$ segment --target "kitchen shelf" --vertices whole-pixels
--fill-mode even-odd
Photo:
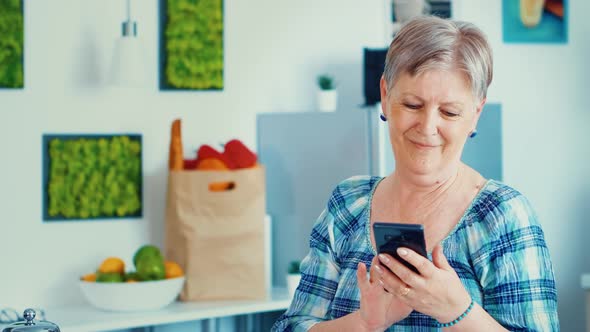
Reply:
[[[272,291],[271,296],[265,300],[221,301],[175,302],[161,310],[126,313],[102,311],[86,304],[52,308],[46,308],[45,313],[48,320],[58,325],[61,331],[103,331],[147,327],[159,325],[185,322],[240,315],[245,315],[283,310],[289,306],[291,299],[286,288],[277,288]],[[0,326],[0,331],[4,327]]]

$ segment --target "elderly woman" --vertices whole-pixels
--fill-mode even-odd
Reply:
[[[290,307],[273,326],[273,331],[422,331],[446,328],[450,331],[559,331],[556,290],[552,265],[542,230],[532,206],[520,192],[498,181],[485,178],[460,160],[465,141],[474,133],[486,99],[486,91],[492,80],[492,58],[490,46],[482,32],[472,24],[429,17],[420,17],[406,23],[392,41],[386,59],[385,71],[381,80],[382,119],[387,122],[396,162],[396,171],[384,178],[359,176],[345,180],[337,186],[311,232],[310,251],[301,264],[302,278]],[[399,248],[398,255],[418,269],[418,274],[387,254],[377,255],[372,227],[374,222],[384,222],[423,224],[428,259],[407,248]]]

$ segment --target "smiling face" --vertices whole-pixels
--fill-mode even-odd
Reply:
[[[388,120],[389,132],[396,163],[396,169],[408,176],[417,176],[421,181],[429,183],[443,180],[456,173],[464,145],[469,134],[475,129],[485,100],[476,100],[473,94],[467,77],[459,71],[430,70],[413,77],[406,73],[402,74],[389,92],[385,80],[381,79],[382,110]]]

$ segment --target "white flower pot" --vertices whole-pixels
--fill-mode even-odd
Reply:
[[[287,274],[287,286],[289,293],[290,297],[293,298],[296,289],[299,283],[301,278],[301,274]]]
[[[337,105],[337,90],[318,90],[317,95],[317,107],[319,111],[326,112],[331,112],[336,111]]]

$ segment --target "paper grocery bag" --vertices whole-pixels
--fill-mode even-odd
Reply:
[[[264,167],[260,165],[253,168],[228,171],[169,171],[166,216],[165,254],[167,258],[177,262],[185,271],[186,281],[180,296],[181,301],[249,299],[262,299],[266,297],[265,274],[264,229],[265,207],[265,174]],[[209,184],[221,182],[232,182],[232,189],[225,191],[210,191]]]

